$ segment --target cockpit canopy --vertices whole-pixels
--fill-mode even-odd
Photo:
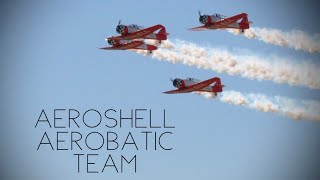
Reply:
[[[218,17],[223,19],[228,17],[220,14],[214,13],[213,16]]]
[[[187,80],[194,82],[200,82],[200,80],[192,78],[187,78]]]
[[[132,24],[128,26],[131,27],[138,29],[143,29],[143,27],[135,24]]]

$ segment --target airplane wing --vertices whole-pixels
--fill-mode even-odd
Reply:
[[[199,31],[205,30],[212,29],[227,28],[228,26],[229,25],[236,22],[241,19],[247,16],[247,14],[246,13],[242,13],[228,18],[226,18],[220,21],[215,22],[211,24],[197,27],[195,27],[188,30]]]
[[[190,86],[183,89],[180,89],[168,91],[167,91],[163,93],[170,94],[183,93],[187,93],[195,91],[198,91],[206,87],[215,82],[220,81],[220,78],[214,77],[216,78],[212,78],[195,84]]]
[[[197,31],[201,31],[208,30],[210,25],[209,26],[205,25],[204,26],[200,26],[188,29],[188,30]]]
[[[129,40],[143,38],[150,34],[151,34],[160,29],[162,29],[165,27],[159,24],[158,25],[152,26],[148,28],[143,29],[129,34],[124,36],[121,36],[111,37],[111,39],[122,40]]]
[[[143,45],[145,43],[142,41],[132,41],[132,42],[124,44],[118,45],[119,46],[105,47],[99,49],[110,50],[123,50],[130,49],[134,49],[139,46]]]

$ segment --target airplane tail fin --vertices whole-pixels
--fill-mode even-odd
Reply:
[[[157,33],[158,39],[163,40],[167,40],[167,35],[168,37],[169,33],[167,33],[165,27],[162,27],[160,31]]]
[[[224,85],[222,85],[221,82],[220,78],[217,78],[216,82],[212,88],[214,92],[222,92],[222,88],[226,86]]]
[[[246,16],[244,17],[243,17],[240,23],[238,24],[240,24],[240,28],[243,29],[248,29],[249,28],[249,24],[253,22],[248,21],[248,17]]]
[[[249,23],[248,18],[246,15],[244,18],[243,17],[240,23]]]

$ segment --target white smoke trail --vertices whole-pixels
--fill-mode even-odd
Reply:
[[[158,40],[147,39],[146,38],[145,43],[159,47],[160,45],[160,48],[169,49],[173,49],[174,47],[173,43],[172,42],[167,40],[165,41],[161,41],[161,42],[160,44]]]
[[[299,30],[292,30],[288,32],[285,32],[277,29],[265,28],[251,27],[253,28],[248,29],[243,33],[239,30],[234,29],[230,29],[229,32],[230,32],[237,35],[242,35],[242,34],[246,37],[250,39],[257,39],[266,43],[281,46],[292,48],[296,50],[302,50],[306,51],[310,53],[319,53],[320,51],[320,34],[318,33],[311,35],[310,35],[303,31]]]
[[[243,94],[239,92],[235,91],[223,91],[219,99],[220,101],[231,104],[239,106],[247,107],[248,108],[253,109],[264,112],[269,112],[281,114],[286,116],[292,119],[299,120],[303,119],[308,120],[320,121],[320,102],[311,100],[297,100],[279,96],[272,97],[268,97],[262,94]],[[212,93],[202,92],[197,94],[205,96],[207,98],[213,98]]]
[[[161,48],[153,52],[152,57],[157,59],[173,63],[180,63],[204,69],[208,69],[222,73],[226,73],[230,75],[240,75],[246,78],[260,80],[271,80],[278,83],[285,83],[292,85],[305,86],[314,89],[320,89],[320,65],[306,61],[301,61],[300,63],[284,58],[272,56],[266,57],[262,57],[244,52],[239,55],[233,54],[229,51],[217,48],[204,48],[192,43],[179,40],[173,42],[169,41],[166,43],[170,44],[170,48],[165,49]],[[147,55],[149,54],[145,51],[135,51],[140,54]]]

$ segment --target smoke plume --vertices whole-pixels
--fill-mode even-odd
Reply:
[[[160,48],[152,53],[152,57],[161,61],[166,61],[174,64],[179,63],[203,69],[212,70],[221,73],[226,73],[230,75],[239,75],[248,79],[263,80],[270,80],[279,83],[286,83],[290,85],[303,86],[314,89],[320,89],[320,76],[319,65],[305,60],[296,61],[287,59],[288,58],[273,56],[260,56],[246,52],[231,52],[225,49],[208,47],[201,47],[193,43],[179,40],[171,41],[167,40],[165,45],[163,43],[164,48]],[[138,50],[137,53],[144,55],[149,55],[148,51],[142,51]]]
[[[303,120],[301,119],[307,120],[320,121],[320,102],[311,100],[297,100],[279,96],[271,97],[261,94],[243,94],[239,92],[235,91],[225,91],[217,96],[221,96],[218,99],[222,102],[235,105],[257,110],[260,111],[280,114],[296,120]],[[211,93],[201,92],[196,93],[208,98],[212,98],[215,96]]]
[[[320,51],[320,34],[318,33],[311,35],[310,35],[303,31],[299,30],[293,30],[286,32],[277,29],[265,28],[252,27],[249,29],[245,30],[244,34],[240,30],[234,29],[230,29],[229,32],[230,32],[237,35],[242,35],[242,34],[246,37],[250,39],[257,39],[266,43],[281,46],[292,48],[296,50],[302,50],[306,51],[310,53],[319,53]]]

